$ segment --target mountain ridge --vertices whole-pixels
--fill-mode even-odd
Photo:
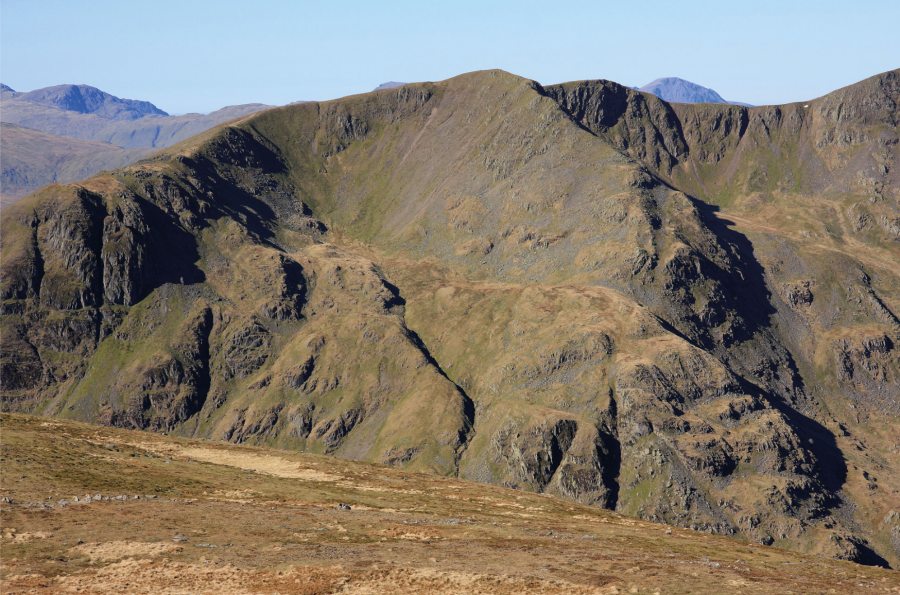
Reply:
[[[651,93],[670,103],[728,103],[718,93],[713,90],[677,77],[666,77],[656,79],[637,90],[644,92]]]
[[[895,231],[898,72],[892,71],[807,103],[755,108],[709,104],[672,104],[604,80],[545,86],[501,71],[482,72],[337,100],[277,108],[213,129],[127,168],[78,184],[46,188],[3,213],[4,408],[177,434],[308,450],[555,494],[652,520],[878,565],[898,561],[894,527],[881,521],[897,506],[896,448],[899,321]]]
[[[88,85],[63,84],[39,89],[28,92],[16,92],[12,100],[49,107],[61,110],[93,115],[112,120],[133,120],[149,116],[168,116],[169,114],[161,110],[151,103],[146,101],[122,99]],[[4,91],[12,90],[5,86]]]
[[[116,145],[126,149],[143,148],[163,148],[177,143],[220,123],[272,107],[264,104],[250,104],[225,107],[207,114],[188,114],[177,116],[168,116],[151,115],[132,120],[114,120],[89,113],[73,112],[26,102],[14,102],[3,107],[3,121],[43,132],[87,140],[96,140]]]

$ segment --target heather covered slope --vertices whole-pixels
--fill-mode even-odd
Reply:
[[[898,249],[880,220],[897,216],[897,185],[890,165],[897,150],[895,72],[810,103],[808,107],[676,106],[603,80],[546,87],[500,71],[488,71],[331,101],[272,109],[194,138],[143,162],[82,183],[47,187],[3,213],[3,407],[133,428],[326,453],[550,493],[658,521],[869,563],[898,563],[898,530],[889,511],[900,509],[898,466]],[[828,212],[852,200],[873,227],[828,236]],[[801,126],[800,109],[829,110],[859,117]],[[880,163],[865,186],[841,185]],[[830,138],[837,144],[810,145],[807,138]],[[781,210],[777,224],[761,219]]]

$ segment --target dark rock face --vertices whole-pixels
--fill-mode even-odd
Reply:
[[[494,446],[499,459],[506,461],[512,473],[520,475],[521,481],[533,481],[541,488],[547,485],[559,467],[575,436],[578,424],[573,420],[558,420],[554,422],[546,420],[539,425],[526,430],[524,434],[511,428],[501,431],[494,439]]]
[[[29,224],[37,228],[37,242],[41,254],[48,254],[46,258],[42,256],[43,264],[43,275],[40,281],[39,298],[42,305],[59,310],[72,310],[98,306],[102,272],[98,258],[98,249],[102,243],[102,232],[97,220],[101,212],[100,197],[94,194],[82,191],[77,193],[74,204],[61,211],[47,209],[37,213]]]
[[[143,296],[145,271],[148,248],[146,238],[150,231],[138,204],[134,202],[129,202],[115,208],[113,212],[104,219],[102,260],[104,275],[103,284],[105,301],[109,303],[130,306],[137,302]]]
[[[679,126],[678,119],[671,107],[662,100],[630,92],[623,86],[607,81],[585,81],[577,83],[550,86],[543,88],[571,117],[593,132],[605,135],[617,147],[627,151],[640,160],[664,172],[670,172],[680,156],[687,152],[687,147],[678,132]],[[637,183],[648,184],[649,179]]]
[[[307,387],[307,381],[311,376],[314,369],[315,360],[314,356],[310,356],[299,366],[288,371],[286,378],[286,384],[291,388],[297,391],[304,391]]]
[[[110,409],[102,415],[99,421],[112,425],[160,431],[170,431],[200,411],[204,404],[209,388],[209,335],[212,325],[212,311],[208,308],[202,308],[184,323],[174,344],[168,350],[159,352],[150,357],[146,365],[136,370],[137,377],[131,380],[122,379],[116,387],[118,394],[133,394],[122,410]]]
[[[0,369],[3,379],[4,390],[15,391],[20,391],[24,389],[31,389],[39,386],[43,379],[43,368],[37,348],[28,341],[21,324],[9,324],[9,330],[5,332],[2,347],[2,361]]]
[[[271,340],[268,330],[257,321],[251,320],[243,321],[233,326],[225,344],[224,357],[230,374],[243,379],[263,365],[268,357],[271,344]]]
[[[876,394],[884,389],[897,383],[898,379],[897,357],[895,351],[896,347],[892,339],[884,334],[872,336],[863,336],[859,340],[841,339],[834,341],[832,348],[835,357],[838,377],[847,384],[866,394]]]
[[[363,418],[363,412],[359,409],[350,409],[334,419],[321,422],[313,431],[314,438],[321,439],[327,449],[332,449],[338,445],[344,438]]]
[[[234,443],[242,443],[263,436],[271,437],[278,426],[284,407],[279,404],[268,409],[254,421],[246,419],[246,410],[239,410],[235,412],[229,425],[223,434],[223,439]]]
[[[290,434],[292,437],[304,439],[308,437],[312,429],[313,423],[313,419],[312,412],[316,409],[314,405],[310,403],[303,412],[298,411],[287,420],[290,427]]]

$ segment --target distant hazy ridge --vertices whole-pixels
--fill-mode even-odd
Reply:
[[[44,185],[55,182],[64,183],[87,178],[104,169],[124,166],[159,149],[170,146],[224,122],[272,107],[264,104],[249,104],[226,107],[206,115],[195,113],[172,117],[149,102],[119,98],[87,85],[60,85],[22,93],[2,84],[2,114],[0,118],[5,123],[18,125],[17,130],[5,125],[2,130],[2,170],[0,192],[4,202],[21,197]],[[109,143],[104,147],[91,142],[80,144],[79,140]]]

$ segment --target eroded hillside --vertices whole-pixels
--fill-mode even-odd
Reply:
[[[900,370],[898,181],[892,165],[898,150],[897,71],[804,104],[775,107],[674,105],[602,80],[546,87],[499,70],[331,101],[274,109],[205,133],[143,162],[87,182],[45,188],[2,213],[4,408],[152,431],[324,453],[548,493],[658,521],[871,564],[900,563],[900,461]]]

